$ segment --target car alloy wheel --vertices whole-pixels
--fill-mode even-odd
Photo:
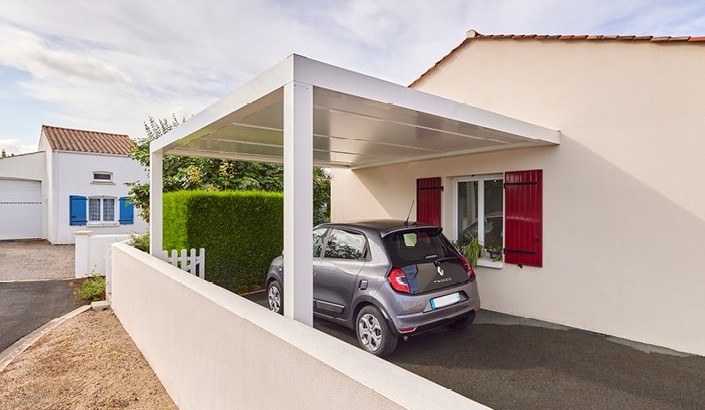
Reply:
[[[360,346],[367,351],[378,356],[385,356],[392,353],[395,350],[397,342],[397,337],[393,334],[380,310],[374,306],[369,305],[362,308],[357,316],[357,336]]]
[[[371,351],[375,351],[380,348],[382,340],[382,335],[379,321],[373,315],[368,313],[362,316],[358,322],[358,329],[360,336],[360,341],[365,349]]]
[[[274,280],[276,281],[272,281],[268,287],[267,293],[268,305],[270,310],[276,313],[282,314],[282,298],[281,287],[278,281]]]

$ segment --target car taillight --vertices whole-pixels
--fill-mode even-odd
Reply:
[[[399,292],[406,293],[410,293],[408,282],[406,276],[403,271],[399,268],[393,268],[388,275],[388,279],[393,289]]]
[[[464,257],[461,257],[461,260],[466,269],[468,275],[468,279],[471,281],[475,279],[475,275],[471,265],[468,260]]]

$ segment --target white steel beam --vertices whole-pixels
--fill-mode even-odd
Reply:
[[[150,155],[150,243],[150,254],[156,257],[160,257],[163,249],[163,155],[152,152]]]
[[[310,326],[313,325],[312,301],[313,297],[313,275],[312,240],[313,212],[312,205],[313,189],[312,185],[313,153],[313,87],[309,84],[294,81],[284,85],[284,99],[283,104],[284,128],[283,133],[284,149],[284,312],[286,316]]]

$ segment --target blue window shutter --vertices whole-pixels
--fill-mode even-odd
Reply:
[[[79,226],[86,225],[87,221],[87,217],[86,216],[87,210],[86,206],[87,198],[83,196],[70,195],[70,226]]]
[[[127,202],[128,197],[119,197],[119,223],[127,225],[134,223],[134,204]]]

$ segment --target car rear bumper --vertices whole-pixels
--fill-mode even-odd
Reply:
[[[444,292],[437,292],[424,298],[423,301],[415,300],[416,309],[410,309],[404,312],[399,312],[395,315],[389,314],[394,330],[400,335],[408,335],[418,333],[451,323],[469,315],[473,315],[480,310],[480,301],[475,281],[465,286]],[[462,296],[460,301],[450,305],[439,308],[433,309],[430,304],[430,300],[450,294],[455,292],[460,292]]]

